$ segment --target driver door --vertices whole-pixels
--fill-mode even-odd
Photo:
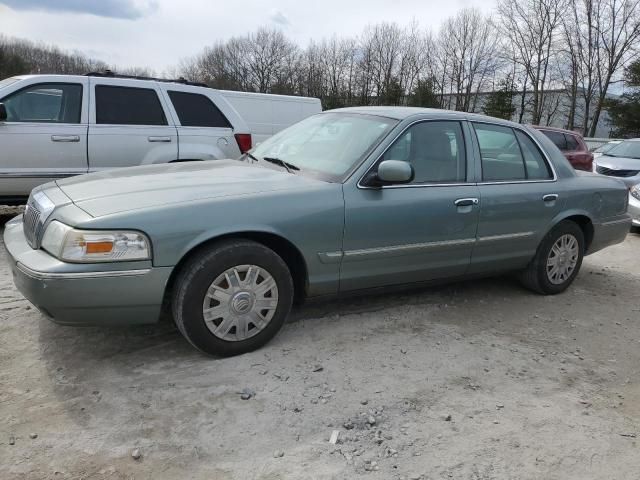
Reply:
[[[88,103],[86,99],[87,78],[69,82],[52,82],[40,81],[14,91],[1,99],[7,111],[7,120],[0,123],[0,194],[4,198],[27,196],[35,186],[57,179],[88,172],[87,157]]]
[[[458,121],[424,121],[412,125],[403,132],[378,162],[385,160],[403,160],[411,163],[415,173],[414,181],[405,185],[391,185],[375,188],[360,184],[345,186],[345,228],[339,290],[344,291],[452,277],[463,275],[469,267],[477,230],[479,211],[479,191],[471,178],[473,154],[467,150],[463,132],[468,126]]]

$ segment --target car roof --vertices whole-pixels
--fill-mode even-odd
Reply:
[[[415,116],[440,118],[444,115],[451,119],[472,120],[488,122],[521,127],[523,125],[506,120],[479,114],[442,109],[414,107],[394,106],[361,106],[359,107],[349,107],[323,111],[323,113],[350,113],[382,116],[399,120],[403,120]]]

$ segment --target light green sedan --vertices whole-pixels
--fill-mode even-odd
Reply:
[[[239,160],[182,163],[113,170],[49,183],[32,191],[25,213],[6,224],[4,238],[18,290],[47,316],[60,323],[75,325],[98,324],[107,325],[157,322],[162,311],[170,311],[179,330],[198,349],[217,356],[244,353],[265,344],[282,326],[295,300],[375,289],[517,271],[526,287],[543,294],[560,294],[577,276],[583,256],[624,240],[632,221],[627,213],[628,191],[619,180],[574,171],[559,150],[541,133],[514,123],[466,113],[411,108],[365,107],[335,110],[313,116],[268,139]]]

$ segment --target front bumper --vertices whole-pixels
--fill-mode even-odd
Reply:
[[[6,224],[4,234],[4,243],[7,251],[15,285],[27,300],[57,323],[68,325],[116,325],[154,323],[159,319],[165,289],[172,269],[168,267],[153,267],[150,262],[95,264],[69,264],[58,260],[42,250],[34,250],[27,243],[23,230],[22,217],[17,217]]]
[[[633,226],[640,227],[640,201],[630,194],[629,197],[628,213],[632,216],[632,222]]]

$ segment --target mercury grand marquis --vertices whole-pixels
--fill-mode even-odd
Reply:
[[[32,191],[24,214],[5,224],[4,239],[17,288],[46,316],[64,325],[151,323],[157,321],[162,311],[171,313],[179,330],[198,350],[217,355],[241,354],[265,344],[280,330],[295,300],[373,289],[517,271],[523,285],[540,294],[559,294],[575,280],[584,256],[623,241],[630,228],[627,188],[619,180],[575,171],[551,141],[532,128],[502,120],[465,113],[413,108],[366,107],[334,110],[315,115],[266,140],[239,159],[146,166],[100,172],[45,184]]]

